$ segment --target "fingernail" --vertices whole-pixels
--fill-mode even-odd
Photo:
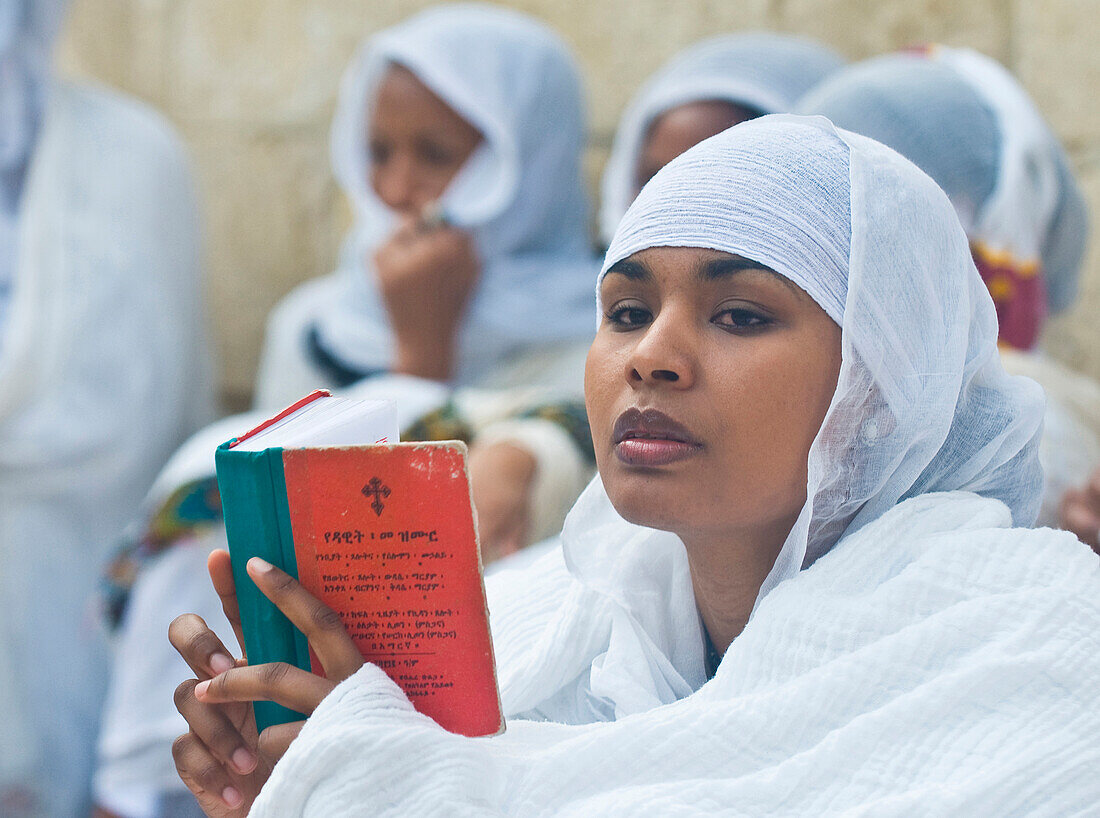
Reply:
[[[195,686],[194,692],[196,697],[201,699],[206,695],[209,685],[209,681],[203,681]]]
[[[243,747],[236,750],[231,757],[231,761],[239,773],[244,774],[250,773],[255,767],[257,762],[255,756]]]
[[[265,573],[273,569],[273,565],[259,557],[252,557],[248,562],[249,567],[258,573]]]
[[[229,807],[234,808],[238,807],[243,802],[243,798],[240,792],[236,788],[229,786],[222,791],[222,798]]]
[[[222,673],[234,667],[233,661],[226,655],[219,653],[215,653],[210,657],[209,664],[215,675]]]

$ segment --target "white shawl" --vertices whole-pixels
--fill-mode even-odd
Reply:
[[[327,697],[275,770],[253,815],[413,814],[548,815],[922,813],[1063,814],[1095,805],[1098,711],[1091,704],[1100,673],[1100,576],[1095,555],[1068,534],[1012,528],[1035,517],[1040,477],[1035,452],[1042,400],[1035,384],[1005,375],[997,359],[994,313],[948,199],[920,170],[882,146],[813,118],[771,116],[735,127],[691,149],[656,175],[627,213],[606,258],[606,267],[646,246],[701,246],[744,255],[769,265],[805,289],[842,327],[843,360],[836,394],[809,455],[807,502],[759,596],[752,618],[706,683],[703,636],[682,543],[672,534],[631,525],[616,515],[598,478],[578,501],[562,533],[563,545],[526,570],[500,572],[487,583],[508,733],[489,740],[447,734],[417,712],[382,672],[369,665]]]

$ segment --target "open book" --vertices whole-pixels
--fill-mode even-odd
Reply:
[[[462,442],[398,443],[395,407],[390,402],[351,400],[316,392],[249,432],[220,446],[216,454],[217,473],[249,664],[281,661],[322,673],[303,636],[257,588],[244,570],[248,559],[257,555],[297,577],[308,590],[338,612],[365,659],[378,665],[404,690],[415,707],[450,731],[471,736],[498,734],[503,728],[466,464],[466,447]],[[255,702],[257,729],[304,717],[270,702]]]

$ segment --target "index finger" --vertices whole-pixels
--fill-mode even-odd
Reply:
[[[306,637],[325,671],[327,677],[338,682],[349,677],[363,665],[363,659],[356,645],[349,635],[339,615],[309,592],[294,578],[259,557],[253,557],[248,561],[247,568],[249,574],[258,587]]]

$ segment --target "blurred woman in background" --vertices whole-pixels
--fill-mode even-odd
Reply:
[[[1047,318],[1071,307],[1075,301],[1088,231],[1088,213],[1065,152],[1020,84],[996,62],[974,51],[934,46],[921,50],[878,57],[839,71],[798,103],[800,111],[826,115],[839,126],[870,136],[894,148],[922,168],[947,192],[968,235],[974,258],[997,308],[1002,357],[1007,370],[1033,378],[1045,388],[1048,397],[1041,451],[1046,483],[1039,524],[1057,526],[1066,522],[1061,508],[1068,494],[1086,482],[1091,471],[1100,461],[1100,385],[1064,367],[1045,354],[1041,345],[1041,330]],[[1096,547],[1096,527],[1074,532]]]
[[[57,0],[16,0],[0,5],[0,566],[0,697],[4,728],[0,738],[0,815],[87,816],[92,755],[108,659],[95,614],[95,594],[108,550],[117,542],[159,468],[189,432],[211,417],[213,381],[202,328],[199,229],[189,167],[179,141],[161,117],[116,93],[55,80],[51,70],[52,45],[66,6]]]
[[[736,124],[765,114],[789,112],[801,96],[844,64],[842,58],[827,47],[808,39],[772,33],[759,32],[722,35],[703,40],[682,51],[654,74],[635,95],[621,117],[601,183],[600,236],[606,247],[623,215],[643,185],[663,166],[691,146]]]

